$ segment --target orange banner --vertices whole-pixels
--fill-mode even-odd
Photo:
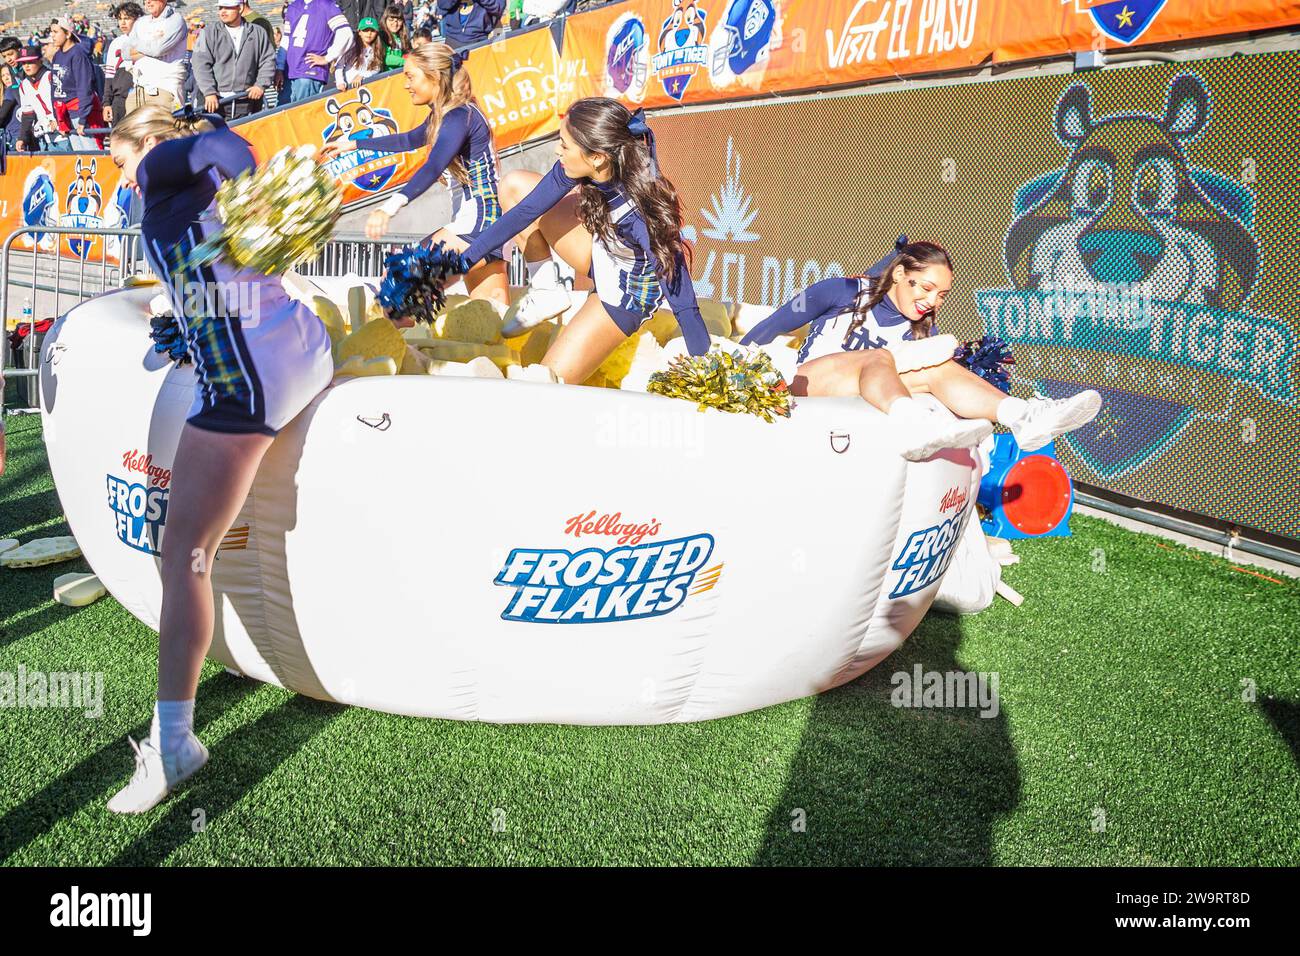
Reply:
[[[605,95],[648,107],[715,101],[854,84],[886,77],[965,69],[991,59],[1000,62],[1060,55],[1094,48],[1104,50],[1284,27],[1300,23],[1300,0],[1123,0],[1037,0],[1019,3],[996,3],[991,0],[633,0],[569,18],[561,65],[589,81],[576,95]]]
[[[125,224],[129,191],[122,182],[119,171],[107,155],[28,154],[10,153],[7,158],[6,171],[0,179],[0,237],[6,237],[15,230],[25,227],[115,228]],[[29,233],[17,238],[11,248],[53,254],[57,245],[60,255],[89,261],[118,261],[120,241],[116,237],[67,235],[57,236],[52,233]]]
[[[577,84],[571,68],[562,65],[550,29],[538,29],[472,50],[466,62],[477,98],[493,131],[496,147],[500,149],[557,132],[559,111],[572,99]]]

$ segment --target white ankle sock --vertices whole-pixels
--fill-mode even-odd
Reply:
[[[541,260],[525,262],[528,275],[528,282],[530,286],[538,288],[554,288],[558,280],[558,272],[554,261],[550,256]]]
[[[1028,402],[1022,399],[1011,396],[999,402],[996,412],[997,422],[1003,425],[1009,427],[1023,416],[1028,408]]]
[[[185,746],[193,735],[193,715],[195,702],[193,698],[182,701],[157,701],[150,736],[150,740],[161,753],[172,753]]]
[[[889,405],[887,415],[893,415],[897,413],[906,414],[913,412],[919,408],[913,397],[909,396],[900,396]]]

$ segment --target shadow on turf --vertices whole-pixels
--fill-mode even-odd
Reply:
[[[1276,731],[1290,750],[1294,764],[1300,769],[1300,702],[1277,698],[1265,698],[1258,700],[1258,706],[1271,723]]]
[[[130,748],[125,738],[119,736],[90,755],[0,818],[0,862],[4,861],[50,828],[58,821],[76,814],[84,807],[91,806],[106,816],[111,816],[104,806],[109,795],[128,781],[133,767]],[[262,685],[223,675],[207,681],[200,688],[196,713],[196,731],[201,735],[204,728]],[[128,734],[138,740],[148,736],[150,724],[147,720],[129,729]]]
[[[346,706],[295,695],[282,705],[265,714],[253,724],[227,736],[211,750],[210,763],[174,797],[153,813],[163,813],[162,817],[107,864],[111,866],[155,866],[161,864],[176,850],[197,835],[195,829],[196,810],[202,810],[205,828],[253,789],[286,759],[293,756],[312,738],[346,710]],[[233,856],[221,862],[227,865],[240,865],[248,861]],[[261,685],[244,680],[252,689]]]
[[[960,618],[938,613],[929,615],[902,648],[854,682],[816,698],[782,797],[769,816],[766,838],[753,862],[758,865],[982,865],[994,864],[992,842],[995,823],[1015,809],[1021,791],[1018,765],[1004,712],[981,718],[978,708],[916,709],[893,706],[893,675],[921,664],[924,671],[964,671],[955,656],[961,639]],[[800,833],[793,826],[797,809],[804,811],[807,829]]]

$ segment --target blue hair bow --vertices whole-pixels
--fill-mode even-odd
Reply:
[[[650,162],[652,175],[659,177],[659,168],[654,134],[648,124],[644,109],[638,108],[631,116],[627,125],[629,132],[635,137],[644,137],[650,154]]]
[[[459,71],[468,58],[469,54],[468,50],[458,50],[453,52],[451,59],[450,75],[454,76]]]

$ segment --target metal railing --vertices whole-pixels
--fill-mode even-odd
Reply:
[[[25,226],[11,233],[0,248],[0,317],[6,318],[4,333],[0,338],[0,366],[7,381],[35,377],[37,373],[36,324],[46,318],[57,317],[68,308],[95,295],[120,287],[126,276],[149,272],[141,247],[139,227],[99,228],[47,226]],[[15,295],[25,297],[33,308],[20,324],[29,324],[22,352],[22,365],[17,365],[10,354],[8,319]],[[99,238],[98,261],[65,255],[63,248],[65,237],[73,242],[88,242]],[[111,262],[105,252],[111,238],[116,240],[118,262]],[[35,405],[34,382],[27,390],[30,405]],[[4,396],[0,393],[0,414],[4,409]],[[20,246],[19,239],[29,237],[27,242]]]
[[[19,324],[30,325],[20,353],[10,355],[8,321],[0,341],[0,366],[7,381],[32,379],[26,390],[27,402],[23,410],[33,410],[36,403],[35,380],[38,370],[36,324],[46,318],[56,318],[78,303],[121,286],[127,276],[153,274],[143,255],[139,227],[106,228],[27,226],[10,233],[0,248],[0,316],[8,318],[15,298],[22,296],[34,306]],[[315,258],[299,265],[295,271],[305,276],[340,276],[350,272],[372,280],[383,275],[385,257],[394,250],[423,241],[424,236],[396,234],[374,241],[359,233],[339,233],[333,236]],[[68,256],[62,246],[69,237],[73,242],[100,238],[99,261]],[[522,254],[516,247],[508,264],[511,285],[526,284],[526,270]],[[118,263],[110,262],[103,253],[111,238],[117,240]],[[0,415],[5,411],[4,395],[0,392]]]

